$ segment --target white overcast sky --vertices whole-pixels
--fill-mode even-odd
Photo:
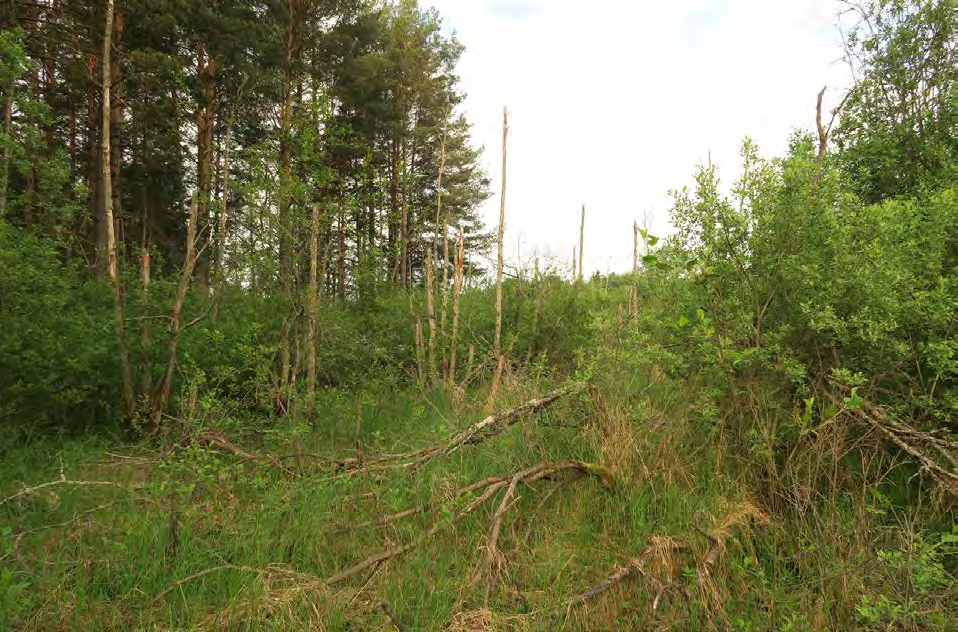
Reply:
[[[726,183],[738,174],[738,153],[743,137],[752,136],[764,155],[781,155],[794,128],[814,128],[816,93],[826,84],[832,87],[825,106],[838,102],[848,81],[836,19],[839,0],[675,0],[663,2],[613,0],[422,0],[423,5],[438,8],[447,29],[454,31],[467,50],[458,68],[467,97],[463,110],[473,125],[475,141],[486,148],[483,160],[496,194],[484,205],[483,216],[490,228],[498,223],[502,106],[510,108],[510,129],[506,233],[506,255],[527,262],[535,255],[570,261],[578,238],[580,205],[587,204],[585,272],[631,269],[632,223],[647,214],[654,234],[667,233],[668,191],[690,183],[695,167],[711,158]]]

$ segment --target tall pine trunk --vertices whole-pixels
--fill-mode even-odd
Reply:
[[[122,189],[121,172],[122,156],[120,143],[122,131],[123,109],[123,89],[121,59],[119,52],[111,62],[110,71],[110,79],[112,91],[110,105],[110,133],[111,145],[109,159],[109,163],[111,175],[111,187],[103,189],[112,197],[115,236],[119,243],[126,243],[124,236],[124,227],[122,207]],[[124,21],[122,12],[115,11],[112,35],[111,49],[119,51],[122,44],[124,29]]]
[[[114,312],[119,363],[121,369],[123,406],[127,421],[132,421],[135,409],[132,372],[126,340],[122,293],[118,264],[116,237],[114,231],[113,196],[106,193],[103,197],[103,220],[106,236],[107,260],[107,274],[113,292]],[[114,13],[114,0],[107,0],[102,63],[102,122],[101,143],[103,191],[108,192],[112,191],[111,155],[111,56]]]
[[[212,192],[213,136],[216,115],[215,92],[216,60],[208,53],[204,42],[200,41],[197,46],[197,77],[200,83],[202,96],[196,111],[197,145],[197,163],[196,172],[198,217],[198,234],[209,234],[210,222],[209,206]],[[198,283],[204,288],[209,286],[210,266],[206,256],[196,262]]]
[[[15,86],[15,81],[12,77],[9,83],[5,88],[3,99],[3,122],[4,144],[2,163],[2,187],[0,187],[0,220],[4,217],[6,212],[10,167],[12,144],[12,114]]]
[[[315,408],[315,400],[317,372],[316,343],[317,316],[318,310],[318,274],[320,206],[314,203],[312,207],[312,212],[310,238],[310,258],[308,300],[306,353],[307,357],[307,393],[308,397],[307,408],[308,417],[312,421]]]

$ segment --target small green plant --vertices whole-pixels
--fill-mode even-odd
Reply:
[[[25,591],[30,586],[29,582],[19,579],[11,568],[6,566],[0,566],[0,630],[4,629],[14,621],[26,605]],[[3,554],[0,559],[6,558],[12,554],[13,548],[12,529],[8,526],[0,527],[0,541],[3,547]]]

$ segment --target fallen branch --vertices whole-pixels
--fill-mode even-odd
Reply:
[[[409,466],[413,469],[418,469],[436,457],[447,455],[466,445],[478,443],[492,436],[496,436],[509,429],[524,416],[538,412],[551,405],[562,397],[578,391],[584,388],[583,384],[576,383],[556,390],[544,396],[529,401],[525,403],[490,415],[460,432],[454,434],[441,444],[412,453],[416,458]]]
[[[958,469],[958,445],[954,442],[918,430],[900,421],[889,418],[883,408],[870,404],[864,404],[859,412],[863,419],[891,442],[918,461],[921,470],[926,472],[946,491],[958,497],[958,474],[945,468],[929,454],[920,447],[921,444],[927,445],[944,458],[952,469]]]
[[[408,629],[392,611],[387,603],[383,601],[377,604],[376,609],[382,612],[387,617],[394,628],[399,632],[406,632]]]
[[[579,461],[566,461],[564,462],[540,464],[525,470],[511,477],[491,477],[460,490],[462,494],[477,491],[485,487],[483,492],[462,510],[447,520],[434,523],[429,529],[414,540],[408,543],[387,548],[369,556],[360,562],[326,579],[325,584],[329,586],[339,583],[369,568],[413,550],[440,532],[443,528],[453,526],[481,506],[501,490],[523,482],[527,484],[548,478],[562,472],[573,471],[597,477],[608,487],[612,475],[599,466]],[[395,520],[422,512],[418,507],[385,517],[381,522]]]
[[[651,543],[644,549],[640,555],[630,560],[627,564],[588,588],[568,601],[565,609],[567,618],[574,607],[590,602],[630,578],[638,575],[647,576],[646,565],[654,558],[658,558],[662,568],[673,566],[672,560],[677,553],[690,550],[688,546],[667,537],[653,537]],[[663,584],[660,589],[665,590]]]
[[[12,545],[9,551],[4,555],[0,557],[0,561],[2,561],[18,552],[19,545],[22,539],[26,537],[43,531],[67,527],[94,513],[107,509],[117,504],[117,502],[113,501],[76,514],[69,520],[60,523],[45,525],[21,532],[14,536]]]
[[[845,410],[859,421],[875,429],[885,438],[917,461],[919,465],[919,472],[927,472],[939,485],[942,489],[954,496],[958,496],[958,442],[950,439],[945,439],[928,432],[922,431],[889,416],[884,408],[866,401],[856,410],[849,410],[841,405],[842,400],[831,391],[826,394],[841,410]],[[945,465],[933,456],[935,453],[944,460]],[[832,379],[831,382],[844,389],[843,385]],[[932,449],[930,453],[925,447]]]
[[[229,570],[238,572],[253,573],[260,573],[262,569],[244,566],[239,566],[231,564],[226,564],[206,569],[190,575],[175,582],[156,596],[154,602],[159,601],[168,594],[174,590],[188,583],[205,576],[211,574]]]
[[[430,502],[382,517],[375,520],[366,522],[357,526],[361,528],[372,526],[384,526],[406,518],[425,513],[428,509],[436,504],[436,502]],[[467,494],[489,486],[508,481],[509,477],[490,477],[464,487],[459,488],[451,493],[446,495],[446,499],[454,499]]]
[[[391,470],[399,468],[414,471],[422,467],[434,459],[451,453],[464,446],[479,443],[508,430],[522,418],[545,409],[562,397],[583,389],[585,385],[581,383],[575,383],[563,387],[543,396],[491,415],[461,431],[451,434],[443,442],[416,450],[403,453],[381,455],[375,458],[365,459],[351,457],[336,460],[337,469],[354,472]]]
[[[175,582],[156,596],[154,602],[159,601],[172,591],[186,584],[208,575],[225,571],[231,571],[256,574],[262,576],[277,576],[288,579],[297,579],[306,583],[319,586],[322,582],[314,576],[300,573],[279,565],[271,565],[261,568],[228,564],[224,564],[194,573]]]
[[[31,495],[43,490],[58,486],[93,487],[108,487],[122,490],[140,499],[153,504],[160,505],[156,500],[137,494],[139,487],[131,488],[112,481],[100,481],[70,480],[66,478],[65,473],[61,464],[60,476],[58,479],[31,487],[25,487],[20,491],[0,501],[0,506],[4,505],[17,499],[26,496]]]
[[[191,437],[187,437],[180,442],[182,446],[191,441],[202,447],[219,449],[240,458],[240,462],[250,461],[259,462],[267,462],[271,465],[288,473],[293,473],[282,461],[286,460],[297,460],[303,458],[311,458],[321,460],[327,459],[320,455],[295,453],[287,455],[258,454],[249,452],[234,444],[222,433],[211,430],[206,430]]]
[[[711,603],[716,610],[722,611],[722,603],[718,596],[712,575],[713,568],[726,549],[726,542],[739,528],[753,521],[766,526],[769,522],[767,515],[750,502],[746,501],[737,506],[734,511],[729,513],[719,527],[711,531],[708,536],[712,543],[696,572],[697,580],[696,587]]]
[[[653,537],[649,546],[644,549],[640,555],[632,559],[628,563],[566,602],[564,609],[566,619],[575,607],[589,602],[631,578],[642,575],[657,586],[657,593],[652,603],[652,611],[656,610],[662,596],[674,583],[672,575],[679,564],[676,556],[681,553],[689,553],[693,550],[690,544],[665,537]],[[768,524],[768,517],[750,501],[744,501],[735,506],[718,527],[705,535],[712,541],[696,572],[697,586],[711,596],[715,604],[715,591],[711,572],[725,550],[727,540],[742,526],[752,521],[763,525]]]

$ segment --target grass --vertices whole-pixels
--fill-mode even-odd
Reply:
[[[933,577],[910,600],[895,593],[894,604],[912,608],[912,616],[874,598],[875,580],[884,577],[884,593],[904,584],[891,573],[914,579],[916,570],[876,561],[875,550],[913,550],[897,528],[875,542],[874,515],[852,497],[842,497],[824,514],[787,524],[781,512],[768,526],[744,517],[731,528],[706,586],[700,573],[718,528],[751,500],[745,480],[716,458],[715,437],[696,426],[695,406],[675,394],[674,385],[633,379],[612,389],[605,385],[565,399],[493,439],[437,459],[416,473],[397,470],[348,474],[314,458],[287,461],[285,470],[265,461],[245,461],[215,448],[172,444],[163,449],[119,445],[103,439],[49,441],[15,449],[0,465],[5,497],[28,485],[65,478],[114,482],[126,488],[56,485],[0,505],[7,543],[2,553],[4,608],[0,621],[8,629],[65,630],[356,630],[395,629],[394,621],[411,630],[760,629],[799,630],[918,622],[948,629],[955,593]],[[274,454],[297,452],[336,457],[393,453],[428,445],[482,417],[487,392],[481,387],[457,403],[437,392],[389,390],[324,393],[314,427],[239,423],[220,418],[219,427],[246,450]],[[615,475],[612,491],[593,478],[545,480],[518,488],[516,504],[505,514],[498,545],[502,556],[491,581],[485,559],[490,527],[501,493],[459,522],[422,539],[435,520],[447,520],[472,499],[448,500],[451,491],[486,477],[511,474],[537,463],[571,459],[597,463]],[[654,541],[686,544],[689,550],[648,567],[646,578],[634,578],[571,611],[568,601],[637,556]],[[323,580],[383,548],[418,541],[420,546],[335,586],[325,586]],[[516,374],[503,384],[499,406],[522,402],[549,389],[546,380]],[[384,526],[366,524],[383,516],[434,501],[434,510]],[[925,574],[942,568],[926,555]],[[913,613],[932,608],[937,618]]]

